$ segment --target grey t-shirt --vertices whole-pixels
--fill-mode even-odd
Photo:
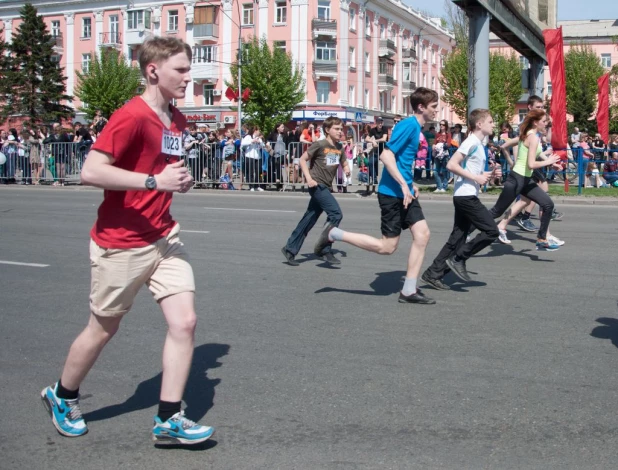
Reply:
[[[323,184],[332,189],[332,183],[337,173],[338,166],[345,163],[346,159],[342,144],[338,143],[333,146],[327,139],[315,141],[307,150],[310,161],[310,165],[309,170],[312,178],[319,184]]]

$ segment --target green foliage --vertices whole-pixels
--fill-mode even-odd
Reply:
[[[573,123],[581,129],[585,128],[590,132],[594,132],[596,128],[596,121],[587,121],[595,111],[598,91],[597,79],[604,73],[599,56],[586,44],[573,45],[565,55],[566,89],[566,98],[567,112],[573,116]]]
[[[513,54],[508,58],[498,53],[491,53],[489,68],[489,108],[496,125],[503,121],[510,121],[514,113],[516,105],[522,94],[521,71],[517,57]],[[447,102],[461,120],[466,121],[468,113],[468,52],[466,47],[457,47],[446,57],[440,80],[441,87],[444,91],[443,101]]]
[[[258,126],[266,135],[273,130],[276,124],[280,122],[288,122],[291,118],[293,109],[305,98],[305,83],[302,77],[302,69],[294,64],[291,55],[279,49],[271,50],[265,39],[259,40],[252,38],[250,42],[244,44],[242,60],[241,91],[248,87],[251,91],[251,95],[248,101],[243,103],[243,109],[244,121]],[[230,67],[231,77],[238,77],[238,61]],[[237,79],[225,83],[234,89],[238,86]]]
[[[141,74],[140,69],[129,64],[123,55],[114,49],[106,49],[102,48],[99,55],[95,57],[86,73],[76,70],[77,83],[74,94],[88,107],[81,107],[80,111],[84,111],[89,119],[93,119],[96,110],[100,109],[103,115],[108,117],[128,100],[134,97],[137,93],[138,88],[141,84]]]
[[[42,17],[38,15],[37,10],[30,4],[26,4],[20,11],[22,21],[19,26],[8,49],[11,54],[6,60],[8,65],[5,77],[6,83],[2,85],[11,89],[9,98],[4,100],[0,112],[0,121],[4,122],[10,115],[19,114],[24,117],[24,121],[30,125],[34,125],[41,122],[55,122],[73,117],[73,109],[60,102],[73,100],[71,96],[66,95],[65,78],[62,68],[53,60],[53,38],[48,32]]]

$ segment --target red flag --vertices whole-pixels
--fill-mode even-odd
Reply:
[[[598,131],[606,145],[609,145],[609,73],[607,73],[598,78],[598,110],[596,115],[597,121]]]
[[[242,93],[242,98],[240,98],[244,101],[246,101],[250,98],[251,92],[252,91],[248,88],[245,88]]]
[[[238,99],[238,93],[230,87],[229,86],[226,90],[225,95],[230,101],[234,101]]]
[[[552,121],[552,130],[551,145],[561,157],[563,161],[567,159],[566,151],[567,145],[566,100],[566,84],[563,43],[562,27],[555,29],[547,29],[543,31],[547,58],[552,86],[552,102],[550,114]],[[568,178],[565,178],[565,191],[568,191]]]

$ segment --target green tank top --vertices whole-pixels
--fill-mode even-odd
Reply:
[[[532,175],[532,170],[528,165],[528,148],[524,144],[524,142],[520,140],[518,147],[517,159],[513,168],[512,171],[522,176],[529,177]],[[537,159],[542,152],[542,148],[539,141],[537,149],[536,155]],[[531,130],[527,133],[526,137],[535,131]]]

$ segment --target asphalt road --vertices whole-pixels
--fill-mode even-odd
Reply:
[[[68,347],[87,321],[89,287],[88,236],[101,195],[98,191],[74,189],[0,188],[0,349],[2,412],[0,441],[3,469],[130,468],[247,469],[615,469],[618,455],[618,424],[615,408],[618,401],[618,331],[615,242],[618,226],[615,207],[563,205],[565,220],[552,224],[552,232],[568,242],[558,253],[535,252],[532,235],[512,228],[512,247],[495,244],[467,263],[475,281],[467,284],[456,282],[452,292],[425,291],[439,302],[431,307],[396,303],[411,241],[407,233],[394,256],[379,256],[342,244],[335,246],[344,263],[332,269],[310,255],[318,230],[310,233],[299,268],[286,265],[279,250],[306,208],[307,197],[246,193],[196,193],[177,196],[172,209],[195,267],[199,321],[193,367],[185,398],[188,417],[217,427],[214,439],[196,448],[154,449],[149,436],[158,398],[161,348],[165,332],[163,316],[145,288],[118,332],[81,387],[82,405],[91,432],[75,440],[58,435],[40,404],[39,390],[58,379]],[[376,198],[342,198],[343,228],[379,235],[379,213]],[[449,235],[453,204],[446,198],[422,203],[433,234],[424,266],[428,265]],[[9,264],[5,261],[49,265],[44,267]]]

